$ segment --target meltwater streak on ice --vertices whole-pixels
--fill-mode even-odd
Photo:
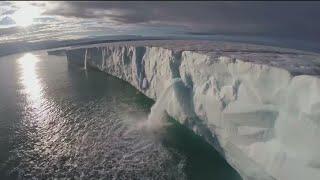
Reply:
[[[86,71],[87,67],[87,49],[85,50],[84,61],[84,68]]]
[[[85,50],[84,59],[84,66],[85,78],[88,79],[87,65],[87,49]]]

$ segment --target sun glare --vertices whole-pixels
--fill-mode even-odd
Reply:
[[[20,7],[20,9],[13,14],[12,17],[16,24],[16,25],[25,27],[30,25],[33,24],[35,18],[39,17],[41,13],[39,8],[34,6],[28,5],[24,5]]]

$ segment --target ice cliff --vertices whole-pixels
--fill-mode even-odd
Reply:
[[[280,48],[234,43],[202,41],[172,41],[145,41],[108,43],[67,49],[67,57],[69,62],[78,64],[84,67],[93,67],[127,81],[143,93],[157,102],[155,106],[160,103],[166,113],[185,125],[204,138],[220,152],[225,158],[241,175],[245,179],[279,179],[283,180],[320,179],[320,115],[320,54]]]

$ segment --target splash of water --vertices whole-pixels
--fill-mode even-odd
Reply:
[[[167,120],[169,116],[168,115],[168,109],[169,103],[173,101],[172,100],[173,96],[175,96],[174,92],[175,92],[174,88],[177,84],[181,82],[181,78],[176,78],[175,80],[174,78],[170,84],[161,95],[157,100],[155,104],[152,107],[147,119],[143,121],[142,121],[138,124],[138,128],[153,132],[158,132],[164,129],[164,127],[168,126],[170,124]]]

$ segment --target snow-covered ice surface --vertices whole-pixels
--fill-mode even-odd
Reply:
[[[320,55],[315,53],[274,47],[236,43],[205,41],[171,40],[160,40],[156,41],[144,41],[107,43],[66,49],[69,63],[76,63],[82,66],[94,67],[128,82],[152,99],[160,101],[165,112],[203,137],[220,152],[233,167],[238,170],[244,179],[279,179],[283,180],[320,179],[320,121]]]

